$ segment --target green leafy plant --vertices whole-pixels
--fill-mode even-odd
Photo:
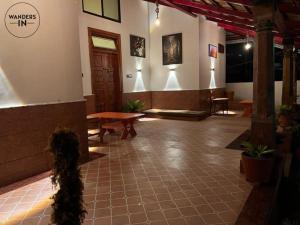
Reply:
[[[289,115],[292,111],[292,106],[285,105],[281,105],[279,109],[279,114],[282,115]]]
[[[51,225],[80,225],[84,221],[86,212],[83,206],[83,198],[82,196],[84,188],[81,178],[81,173],[78,161],[80,156],[79,147],[79,141],[77,135],[73,132],[67,129],[57,129],[51,136],[49,142],[49,149],[52,154],[54,159],[51,180],[54,187],[59,188],[56,194],[52,198],[54,201],[52,205]]]
[[[272,149],[267,148],[269,147],[268,146],[262,145],[258,145],[248,142],[246,142],[242,144],[246,149],[244,152],[246,155],[257,159],[261,159],[267,156],[268,155],[272,154],[276,151]]]
[[[144,105],[144,103],[142,101],[138,100],[129,100],[124,107],[124,111],[127,112],[139,112],[143,109]]]

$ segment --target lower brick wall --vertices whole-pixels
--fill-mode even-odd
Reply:
[[[168,91],[161,91],[143,92],[123,93],[123,104],[125,104],[128,100],[132,100],[139,99],[145,103],[145,109],[155,108],[160,109],[177,109],[196,110],[200,110],[209,111],[210,107],[209,102],[211,90],[206,88],[205,90],[190,90]],[[225,97],[225,88],[218,88],[214,89],[215,97]]]
[[[0,122],[1,120],[0,135],[0,187],[40,173],[51,169],[51,157],[46,148],[47,146],[49,137],[56,127],[60,126],[69,128],[76,132],[80,137],[81,160],[84,161],[88,160],[88,145],[86,123],[86,114],[85,101],[79,101],[75,102],[51,104],[28,106],[4,109],[0,109]]]
[[[151,109],[152,107],[152,92],[148,91],[146,92],[137,92],[127,93],[123,93],[123,105],[124,105],[130,100],[136,100],[138,99],[144,102],[144,109]]]

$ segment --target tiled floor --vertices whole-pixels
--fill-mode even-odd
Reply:
[[[107,156],[93,161],[83,166],[82,169],[85,185],[84,197],[88,213],[85,224],[92,225],[125,225],[129,224],[144,225],[202,225],[206,224],[223,225],[233,225],[251,189],[251,185],[247,183],[239,171],[240,151],[223,148],[228,144],[248,127],[250,123],[248,119],[233,117],[213,117],[204,121],[196,122],[145,119],[137,125],[138,137],[120,142],[117,136],[110,136],[106,139],[110,144],[103,147],[95,147],[90,150],[107,154]],[[49,223],[50,207],[51,202],[49,198],[54,192],[51,187],[49,177],[14,191],[0,195],[0,224],[45,225]]]

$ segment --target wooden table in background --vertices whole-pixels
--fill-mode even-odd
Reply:
[[[99,127],[100,131],[100,142],[103,143],[103,138],[106,131],[112,132],[111,131],[115,128],[120,128],[124,131],[122,131],[121,139],[127,139],[127,138],[129,134],[133,137],[137,135],[137,134],[134,128],[134,122],[139,118],[143,116],[144,116],[144,114],[136,113],[132,113],[112,112],[104,112],[100,113],[97,113],[88,115],[86,119],[99,119],[100,125]],[[113,121],[115,122],[110,122]]]
[[[251,117],[252,115],[252,109],[253,101],[249,100],[244,100],[239,103],[243,106],[244,111],[242,116],[245,117]]]

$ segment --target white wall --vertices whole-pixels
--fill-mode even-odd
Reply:
[[[194,18],[179,11],[168,7],[160,6],[160,11],[159,15],[161,23],[160,26],[156,26],[155,23],[156,16],[155,9],[156,8],[155,4],[149,4],[150,35],[150,44],[151,48],[150,53],[151,57],[151,88],[153,91],[170,90],[197,90],[199,87],[199,50],[199,22],[198,18]],[[162,36],[176,33],[182,33],[183,43],[183,64],[171,66],[163,66],[162,57]],[[169,69],[174,67],[176,68],[175,72]]]
[[[208,21],[205,18],[201,17],[194,18],[177,10],[168,7],[160,6],[160,11],[159,15],[161,23],[159,27],[154,24],[156,17],[154,4],[149,4],[150,31],[151,61],[151,87],[153,91],[172,90],[191,90],[206,89],[210,88],[212,76],[211,75],[211,64],[215,64],[215,72],[214,77],[215,83],[215,87],[225,87],[225,81],[226,59],[225,54],[219,54],[217,59],[208,58],[208,44],[212,44],[218,46],[219,43],[225,45],[225,32],[222,28],[218,27],[216,23]],[[175,33],[182,33],[183,37],[183,64],[178,65],[166,66],[162,66],[162,36]],[[169,70],[174,67],[176,68],[175,72]]]
[[[252,100],[253,98],[253,84],[252,82],[248,82],[246,83],[227,83],[226,85],[226,89],[235,92],[235,99],[238,100]],[[277,106],[281,105],[282,87],[282,81],[276,81],[275,84],[275,102],[276,106]],[[298,96],[300,93],[300,81],[298,81],[297,84],[297,90]]]
[[[36,34],[31,37],[23,39],[13,37],[6,29],[4,25],[3,19],[8,8],[19,1],[15,0],[2,0],[0,3],[0,17],[1,18],[0,27],[0,108],[13,106],[53,102],[61,102],[79,100],[83,99],[82,90],[79,41],[78,32],[78,24],[77,20],[78,16],[79,0],[27,0],[26,2],[30,3],[36,7],[40,13],[41,21],[40,27]]]
[[[82,71],[84,75],[83,82],[84,95],[88,95],[92,94],[91,81],[91,72],[88,41],[88,27],[120,34],[121,35],[122,55],[123,86],[123,93],[138,91],[145,91],[150,89],[150,82],[149,61],[150,63],[149,42],[148,15],[148,3],[140,0],[121,0],[121,23],[115,22],[85,13],[80,8],[79,23],[81,58]],[[146,38],[146,58],[139,58],[130,56],[130,34],[137,35]],[[132,74],[134,78],[126,78],[126,74]],[[141,74],[136,71],[139,67],[143,68]]]
[[[199,51],[200,55],[199,66],[200,70],[199,77],[199,89],[208,89],[209,87],[214,88],[214,84],[216,88],[221,88],[225,87],[226,62],[226,52],[222,53],[218,53],[217,59],[208,57],[208,44],[212,44],[216,46],[220,44],[224,45],[224,49],[226,44],[226,39],[225,30],[221,28],[215,23],[207,20],[201,16],[199,19]],[[215,69],[214,73],[211,73],[211,68]]]

